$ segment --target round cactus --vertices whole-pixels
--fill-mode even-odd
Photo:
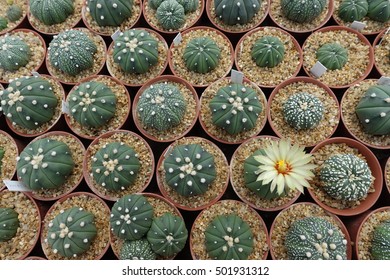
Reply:
[[[316,260],[320,259],[327,260],[347,260],[347,241],[343,236],[339,229],[323,218],[319,217],[305,217],[294,222],[291,226],[287,233],[284,244],[287,251],[288,258],[291,260]]]
[[[261,6],[261,0],[215,0],[214,3],[215,13],[218,18],[228,25],[245,24],[250,22],[259,10]]]
[[[27,187],[33,190],[50,189],[54,189],[58,188],[64,184],[68,176],[73,172],[74,164],[69,147],[63,142],[47,138],[42,138],[29,143],[20,154],[17,161],[17,176]]]
[[[198,144],[191,144],[187,145],[178,145],[173,148],[165,159],[163,164],[165,172],[165,180],[168,185],[181,195],[188,197],[189,196],[199,195],[205,193],[211,183],[215,180],[216,176],[214,157]]]
[[[386,22],[390,19],[390,4],[388,0],[368,0],[369,7],[368,8],[368,12],[367,16],[371,19],[376,21],[385,23]]]
[[[119,199],[113,206],[111,210],[110,222],[111,230],[116,236],[122,239],[127,240],[137,240],[142,238],[149,230],[152,224],[153,218],[153,208],[144,196],[139,194],[133,194],[129,195],[126,195]]]
[[[367,0],[345,0],[340,3],[340,5],[338,11],[338,16],[344,21],[348,22],[359,21],[361,20],[367,15],[368,11],[368,4]]]
[[[151,245],[153,251],[157,254],[166,257],[171,257],[182,250],[186,243],[188,236],[188,232],[185,226],[184,220],[180,217],[170,213],[166,213],[159,217],[154,219],[150,229],[147,234],[147,239]]]
[[[1,31],[7,28],[8,24],[8,22],[7,18],[0,16],[0,31]]]
[[[370,87],[362,98],[359,102],[355,110],[358,117],[366,133],[374,135],[390,135],[390,85],[375,85]]]
[[[94,21],[100,26],[120,26],[127,18],[131,17],[132,13],[133,5],[133,0],[87,0],[86,5],[89,12]]]
[[[347,63],[348,59],[348,52],[344,47],[337,43],[328,43],[323,45],[317,50],[316,54],[318,61],[322,64],[329,70],[334,70],[343,68],[343,66]]]
[[[10,6],[9,6],[6,12],[6,15],[9,21],[11,22],[15,22],[22,18],[23,14],[22,8],[18,5],[14,4]]]
[[[141,239],[139,240],[129,241],[125,241],[121,249],[120,248],[119,259],[122,260],[154,260],[156,259],[156,255],[153,251],[150,244],[147,239]]]
[[[57,98],[54,93],[52,86],[48,81],[40,77],[30,76],[32,77],[26,76],[28,77],[23,77],[13,80],[9,85],[7,89],[0,91],[1,105],[2,110],[6,117],[11,121],[13,125],[18,125],[27,129],[35,129],[48,122],[52,119],[58,102]]]
[[[0,67],[6,71],[16,71],[22,67],[27,65],[30,60],[31,54],[30,47],[20,38],[16,36],[10,35],[12,36],[6,35],[0,39]]]
[[[257,66],[261,67],[265,67],[272,68],[278,65],[284,59],[285,49],[283,44],[278,37],[272,36],[264,36],[256,41],[251,51],[251,58],[255,61]]]
[[[253,250],[254,244],[252,231],[248,224],[235,214],[216,216],[207,227],[205,232],[206,248],[208,254],[211,258],[221,260],[246,260]]]
[[[90,212],[78,207],[74,207],[66,210],[61,210],[59,214],[48,224],[48,232],[47,239],[48,243],[52,249],[53,253],[57,254],[57,253],[64,257],[70,258],[71,257],[76,257],[88,250],[97,234],[97,229],[94,222],[95,216]]]
[[[30,10],[31,14],[41,22],[46,25],[50,26],[51,25],[58,24],[64,22],[68,17],[74,13],[74,0],[30,0]]]
[[[186,66],[189,70],[198,73],[204,74],[210,72],[218,66],[221,55],[221,50],[212,38],[208,37],[199,37],[193,39],[189,41],[185,48],[183,56]]]
[[[147,88],[140,96],[137,106],[137,111],[142,124],[148,128],[153,128],[159,131],[165,131],[180,124],[186,111],[187,105],[183,95],[180,91],[178,87],[165,81],[164,83],[156,83]]]
[[[104,145],[92,158],[92,174],[95,181],[96,182],[108,190],[115,191],[121,191],[134,184],[140,168],[140,162],[136,153],[131,147],[121,142],[115,142]]]
[[[48,49],[50,64],[55,68],[71,76],[75,76],[84,70],[92,68],[94,61],[94,55],[97,51],[97,47],[93,41],[89,38],[87,34],[80,30],[66,30],[56,35],[50,43]]]
[[[311,129],[315,127],[319,124],[323,117],[324,113],[324,108],[323,104],[320,99],[313,95],[305,92],[301,92],[290,96],[283,105],[283,115],[287,123],[291,126],[298,130],[307,129]]]
[[[281,0],[281,10],[283,15],[288,19],[295,22],[302,23],[306,23],[311,22],[320,15],[327,5],[329,1],[325,0]]]
[[[156,13],[156,17],[160,25],[166,30],[177,30],[181,28],[184,24],[186,20],[184,7],[181,5],[175,0],[166,0],[161,3],[161,4],[157,9]]]
[[[386,220],[380,224],[374,229],[373,238],[371,242],[371,254],[373,259],[378,260],[390,260],[390,220]]]
[[[16,234],[19,227],[19,223],[18,214],[14,209],[10,208],[0,208],[0,242],[4,242],[9,240],[13,238]]]
[[[228,86],[220,88],[210,102],[210,106],[213,124],[221,128],[222,128],[230,134],[234,135],[244,131],[249,130],[255,127],[258,118],[263,109],[256,92],[253,88],[247,87],[241,84],[237,84],[233,83]]]
[[[366,162],[353,154],[337,154],[327,159],[324,162],[320,172],[320,180],[323,187],[327,194],[336,199],[347,201],[356,201],[364,198],[367,194],[372,181],[371,170]]]
[[[184,10],[186,14],[189,13],[194,12],[198,9],[199,5],[199,1],[197,0],[177,0],[178,3],[183,6]]]
[[[157,64],[158,60],[158,41],[154,38],[145,30],[134,29],[128,30],[120,34],[114,41],[113,58],[115,63],[119,64],[120,68],[127,73],[134,73],[141,74],[145,73],[153,66]]]

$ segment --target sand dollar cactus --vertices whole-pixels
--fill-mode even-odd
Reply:
[[[186,20],[184,7],[175,0],[164,0],[157,9],[156,13],[156,17],[160,25],[166,30],[177,30],[181,28],[184,24]]]
[[[340,5],[338,11],[338,16],[344,21],[348,22],[359,21],[361,20],[367,15],[368,11],[368,4],[367,0],[345,0],[340,3]]]
[[[74,0],[30,0],[30,10],[31,14],[44,24],[49,26],[61,23],[65,21],[68,17],[74,13]]]
[[[31,54],[30,47],[20,38],[16,36],[12,35],[4,35],[0,40],[0,67],[6,71],[16,71],[22,67],[26,66],[30,60]]]
[[[199,1],[197,0],[177,0],[178,3],[183,6],[184,10],[186,14],[189,13],[194,12],[198,9],[199,5]]]
[[[347,241],[343,236],[338,228],[324,218],[318,217],[305,217],[294,222],[291,226],[287,233],[284,244],[287,251],[288,258],[291,260],[347,260]]]
[[[214,5],[216,16],[226,24],[228,25],[243,24],[249,23],[260,9],[261,5],[261,0],[215,0]]]
[[[97,234],[97,229],[94,221],[95,217],[92,213],[78,207],[74,207],[69,209],[63,210],[48,224],[48,230],[47,241],[53,252],[67,258],[76,257],[88,250]]]
[[[11,22],[15,22],[22,18],[23,14],[23,10],[22,9],[19,5],[15,4],[14,4],[10,6],[9,6],[6,12],[6,15],[9,21]]]
[[[377,226],[374,230],[373,237],[371,243],[371,254],[374,260],[390,260],[390,220],[386,220]]]
[[[368,8],[368,12],[367,16],[371,19],[376,21],[385,23],[386,22],[390,19],[390,4],[388,0],[368,0],[369,7]]]
[[[1,31],[7,28],[8,24],[8,22],[7,18],[0,16],[0,31]]]
[[[283,15],[288,19],[295,22],[302,23],[307,23],[311,22],[321,14],[328,4],[328,0],[281,0],[281,10]]]
[[[16,234],[19,227],[19,223],[18,214],[14,209],[10,208],[0,208],[0,242],[4,242],[9,240],[13,238]]]
[[[119,259],[122,260],[154,260],[156,259],[156,255],[153,251],[150,244],[147,239],[142,239],[138,240],[130,241],[125,241],[119,253]]]
[[[131,17],[132,13],[133,5],[133,0],[87,0],[86,5],[89,12],[91,16],[96,22],[100,26],[120,26],[127,18]]]
[[[255,61],[257,66],[261,67],[265,67],[272,68],[276,66],[283,61],[285,52],[284,44],[280,40],[278,37],[272,36],[264,36],[256,41],[252,48],[251,53],[251,58]]]
[[[348,52],[344,47],[337,43],[328,43],[323,45],[317,50],[316,54],[318,61],[322,64],[329,70],[334,70],[343,68],[343,66],[347,63],[348,59]]]

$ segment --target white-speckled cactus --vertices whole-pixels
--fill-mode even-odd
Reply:
[[[160,25],[166,30],[177,30],[181,28],[184,24],[186,20],[184,7],[175,0],[164,0],[157,9],[156,13],[156,17]]]
[[[0,243],[3,242],[7,241],[13,238],[16,234],[20,224],[18,216],[20,215],[13,209],[11,208],[0,208]]]
[[[226,24],[229,25],[241,24],[245,24],[249,23],[260,9],[262,0],[215,0],[214,5],[216,16]]]
[[[156,259],[156,255],[151,248],[151,244],[149,243],[147,239],[143,238],[145,239],[141,239],[132,241],[125,241],[122,246],[119,253],[119,259],[122,260],[154,260]]]
[[[374,229],[373,236],[371,243],[371,254],[374,260],[390,260],[390,220],[385,220],[385,221],[381,223]]]
[[[120,26],[127,18],[131,17],[132,13],[133,5],[134,5],[133,0],[87,0],[86,3],[87,9],[95,22],[100,26]]]
[[[56,24],[62,23],[70,16],[74,13],[74,0],[30,0],[29,5],[31,14],[44,24],[50,26]]]
[[[31,52],[30,48],[27,43],[17,36],[11,35],[4,35],[0,40],[0,68],[8,71],[12,72],[16,71],[22,67],[27,65],[30,60],[31,56]]]

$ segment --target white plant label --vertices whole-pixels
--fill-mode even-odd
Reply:
[[[26,187],[23,183],[19,181],[9,180],[3,180],[4,183],[9,191],[29,192],[31,192],[31,190]]]
[[[318,78],[322,76],[327,70],[327,69],[322,63],[318,61],[311,69],[310,71],[314,76]]]
[[[358,21],[354,21],[351,25],[350,27],[353,29],[357,30],[358,31],[362,31],[366,26],[366,24],[362,22]]]
[[[118,38],[121,33],[120,29],[116,30],[111,36],[112,40],[114,40],[114,41]]]
[[[62,101],[62,112],[68,115],[70,114],[69,107],[69,106],[68,102],[67,102],[63,100]]]
[[[182,42],[182,34],[179,32],[175,37],[173,40],[174,45],[177,46]]]
[[[377,83],[380,85],[389,85],[390,87],[390,77],[388,77],[382,76],[378,81]]]
[[[231,72],[231,81],[234,83],[242,84],[243,82],[244,76],[243,72],[242,72],[232,69]]]
[[[32,71],[31,74],[35,77],[40,77],[40,74],[38,72],[34,71]]]

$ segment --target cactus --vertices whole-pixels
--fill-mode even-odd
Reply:
[[[367,0],[345,0],[340,3],[340,5],[338,11],[338,16],[344,21],[348,22],[359,21],[361,20],[367,15],[368,11],[368,4]]]
[[[6,15],[9,21],[11,22],[15,22],[22,18],[23,14],[22,8],[18,5],[14,4],[10,6],[9,6],[6,12]]]
[[[133,5],[133,0],[87,0],[86,5],[87,9],[94,21],[100,26],[120,26],[127,18],[131,17],[132,13]]]
[[[157,9],[161,4],[161,3],[165,1],[166,0],[148,0],[149,7],[155,10],[157,10]]]
[[[213,124],[222,128],[230,134],[234,135],[244,131],[249,130],[255,127],[258,118],[263,109],[256,92],[253,88],[247,87],[241,84],[232,83],[228,86],[220,88],[210,102],[210,106]]]
[[[70,149],[66,144],[60,141],[47,138],[43,138],[31,142],[24,148],[17,160],[17,173],[18,179],[22,181],[28,188],[33,190],[50,189],[54,189],[58,188],[64,184],[68,176],[72,173],[74,166],[74,162],[72,158]]]
[[[281,0],[281,10],[283,15],[288,19],[295,22],[300,23],[307,23],[311,22],[320,15],[325,8],[328,4],[328,0]]]
[[[166,30],[177,30],[181,28],[184,24],[186,20],[184,7],[181,5],[175,0],[166,0],[161,3],[161,4],[157,9],[156,13],[156,17],[160,25]]]
[[[320,99],[313,95],[305,92],[300,92],[290,96],[283,105],[283,115],[287,123],[291,126],[298,130],[307,129],[311,129],[315,127],[319,124],[323,117],[324,113],[324,108],[323,104]]]
[[[121,191],[134,184],[140,168],[140,162],[136,153],[131,147],[121,142],[115,142],[104,145],[92,158],[92,174],[95,181],[96,182],[108,190],[115,191]]]
[[[206,192],[209,186],[216,178],[216,170],[213,156],[198,144],[190,144],[188,145],[178,145],[173,148],[165,159],[163,165],[165,171],[166,183],[177,192],[181,195],[188,197],[202,194]]]
[[[7,28],[8,24],[8,22],[7,18],[0,16],[0,31],[1,31]]]
[[[327,260],[346,260],[347,256],[347,241],[343,236],[339,229],[323,218],[319,217],[305,217],[294,222],[288,231],[284,243],[289,260],[316,260],[320,259]]]
[[[53,40],[50,42],[48,50],[50,63],[53,67],[71,76],[75,76],[84,70],[92,68],[94,61],[94,55],[97,51],[97,47],[93,41],[89,38],[87,34],[80,30],[66,30],[53,37]]]
[[[120,198],[113,206],[111,210],[110,222],[111,230],[116,236],[122,239],[127,240],[137,240],[142,238],[149,230],[152,224],[153,218],[153,208],[144,196],[139,194],[133,194],[129,195],[126,195]]]
[[[10,83],[7,89],[0,91],[1,105],[2,110],[6,117],[15,125],[28,129],[35,129],[48,122],[53,118],[58,101],[55,95],[51,83],[40,77],[30,76],[21,77],[14,80]]]
[[[208,37],[198,37],[190,40],[186,46],[183,54],[183,58],[185,62],[187,69],[194,72],[204,74],[210,72],[218,66],[221,56],[221,50],[212,38]]]
[[[78,207],[73,207],[66,210],[61,210],[59,214],[48,224],[48,231],[47,240],[54,253],[68,258],[77,256],[87,251],[97,234],[97,229],[94,222],[95,216],[90,212]]]
[[[70,16],[74,13],[74,0],[30,0],[30,11],[32,15],[45,25],[50,26],[56,24],[62,23]]]
[[[178,87],[173,84],[166,82],[162,83],[156,83],[147,88],[140,96],[137,106],[137,110],[142,124],[148,128],[153,128],[159,131],[165,131],[180,124],[186,111],[187,105],[183,95]]]
[[[22,67],[26,66],[30,60],[31,54],[30,47],[20,38],[16,36],[10,35],[6,35],[0,39],[0,67],[6,71],[16,71]]]
[[[125,241],[120,250],[119,257],[120,260],[155,260],[156,258],[156,254],[152,251],[151,246],[151,244],[146,240],[148,239],[142,239],[138,240],[130,241]]]
[[[194,12],[198,9],[199,5],[199,1],[197,0],[177,0],[178,3],[183,6],[184,10],[186,14],[189,13]]]
[[[385,23],[386,22],[390,19],[390,5],[389,0],[368,0],[368,12],[367,16],[372,20]]]
[[[285,49],[283,44],[278,37],[272,36],[264,36],[256,41],[252,48],[251,53],[251,58],[255,61],[257,66],[261,67],[265,67],[272,68],[278,65],[284,59]]]
[[[245,24],[249,23],[260,9],[261,5],[261,0],[215,0],[214,3],[215,13],[218,18],[228,25]]]
[[[372,181],[371,170],[366,162],[355,155],[351,154],[337,154],[325,160],[320,171],[320,181],[327,194],[336,199],[346,201],[356,201],[364,198],[367,194]]]
[[[348,60],[348,52],[344,47],[337,43],[328,43],[323,45],[317,50],[316,54],[318,61],[322,64],[329,70],[333,70],[340,69],[345,65]]]
[[[374,230],[373,237],[371,243],[371,254],[373,259],[378,260],[390,260],[390,220],[385,220],[385,221],[378,225]]]
[[[254,244],[252,231],[247,222],[243,221],[240,217],[235,214],[231,214],[226,216],[224,215],[216,216],[207,227],[205,233],[205,244],[208,255],[213,259],[224,260],[246,260],[253,250]]]
[[[2,161],[5,153],[5,151],[3,147],[0,147],[0,174],[1,174],[3,163]]]
[[[114,41],[113,58],[115,63],[119,64],[120,68],[127,73],[134,73],[141,74],[145,73],[153,66],[157,64],[158,60],[158,41],[154,38],[145,30],[133,29],[131,30],[127,30],[119,35]]]
[[[389,135],[390,133],[390,86],[388,85],[374,85],[367,90],[362,98],[359,102],[355,110],[356,113],[366,133],[374,135]]]
[[[19,223],[18,214],[14,209],[10,208],[0,208],[0,242],[4,242],[9,240],[13,238],[16,234],[19,227]]]
[[[152,249],[155,253],[164,257],[171,257],[182,250],[186,243],[188,236],[188,232],[185,226],[184,220],[180,217],[169,213],[165,213],[165,214],[153,220],[151,227],[147,234],[147,239],[151,245]]]

